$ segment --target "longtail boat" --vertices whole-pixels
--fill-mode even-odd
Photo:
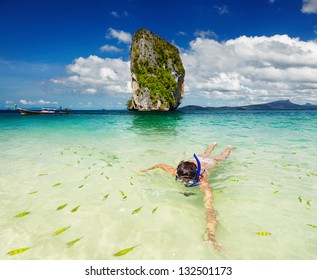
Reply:
[[[21,114],[22,115],[28,115],[45,114],[69,114],[69,110],[68,109],[64,109],[64,111],[61,107],[58,111],[58,109],[47,108],[43,108],[40,110],[29,110],[21,108],[20,108],[16,105],[15,104],[15,109],[19,111]]]

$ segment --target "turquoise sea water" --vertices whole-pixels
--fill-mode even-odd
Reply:
[[[12,113],[0,113],[0,259],[138,259],[252,259],[317,259],[317,112],[305,111],[203,111],[163,113],[134,113],[126,111],[107,111],[102,114],[87,114],[79,113],[62,116],[22,116]],[[138,170],[162,162],[175,166],[182,160],[190,158],[194,152],[199,153],[214,141],[219,142],[214,154],[221,153],[229,144],[235,147],[227,161],[211,172],[210,181],[214,192],[218,223],[216,238],[230,253],[225,255],[215,252],[213,248],[203,243],[205,228],[205,213],[203,203],[203,194],[196,188],[191,190],[196,194],[186,198],[181,192],[190,191],[161,170],[154,170],[143,174]],[[118,251],[133,247],[128,253],[118,257],[114,256]],[[23,252],[14,249],[29,248]]]

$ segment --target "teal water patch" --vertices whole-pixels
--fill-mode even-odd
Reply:
[[[0,201],[0,236],[3,245],[0,251],[0,259],[119,259],[207,259],[317,259],[317,220],[316,167],[317,113],[306,111],[211,112],[207,111],[160,113],[134,113],[122,111],[100,114],[71,114],[67,116],[23,116],[12,114],[0,113]],[[203,194],[196,188],[188,189],[160,169],[144,173],[139,170],[161,162],[176,166],[180,161],[192,157],[193,153],[201,153],[213,141],[219,142],[213,154],[221,153],[228,144],[236,147],[228,159],[211,172],[210,179],[215,199],[218,223],[216,238],[231,254],[220,255],[202,242],[205,237],[205,212],[203,204]]]

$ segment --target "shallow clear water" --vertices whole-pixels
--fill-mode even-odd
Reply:
[[[11,113],[0,113],[0,236],[1,242],[0,259],[189,259],[317,259],[317,221],[317,112],[301,111],[262,111],[254,112],[226,111],[212,112],[204,111],[164,113],[134,113],[123,111],[105,112],[101,114],[71,114],[67,116],[22,116]],[[231,254],[222,255],[203,243],[205,228],[205,216],[202,193],[197,189],[189,189],[196,194],[187,198],[181,193],[189,190],[160,169],[141,174],[138,170],[162,162],[175,166],[182,160],[191,157],[194,152],[200,153],[213,141],[219,142],[214,154],[220,153],[229,144],[235,147],[228,160],[216,168],[211,174],[210,181],[214,191],[218,222],[216,238]],[[121,257],[114,257],[115,252],[134,246],[138,246]],[[30,248],[25,252],[11,256],[6,253],[19,248]],[[272,235],[262,236],[256,232],[267,232]],[[140,208],[138,213],[132,214],[134,210]],[[73,245],[67,243],[73,241]]]

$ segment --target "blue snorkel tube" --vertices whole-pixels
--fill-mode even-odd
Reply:
[[[201,164],[197,156],[196,155],[195,153],[194,155],[193,155],[197,163],[197,169],[194,182],[191,184],[186,186],[189,187],[193,187],[198,185],[199,179],[201,168]]]

